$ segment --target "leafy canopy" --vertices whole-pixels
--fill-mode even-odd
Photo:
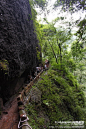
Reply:
[[[47,2],[46,0],[30,0],[30,2],[33,6],[34,7],[38,7],[42,9],[43,11],[45,6],[46,6]]]
[[[80,9],[81,9],[85,10],[86,8],[86,1],[84,0],[56,0],[55,4],[54,5],[55,8],[61,5],[63,5],[63,9],[65,10],[68,9],[72,11],[76,11]]]

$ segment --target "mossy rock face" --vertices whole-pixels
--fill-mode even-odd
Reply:
[[[37,104],[41,104],[41,94],[42,94],[40,90],[36,87],[34,88],[32,88],[30,92],[31,100],[32,104],[33,102]]]

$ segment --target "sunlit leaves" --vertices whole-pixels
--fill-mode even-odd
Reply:
[[[72,44],[71,48],[72,54],[75,60],[79,60],[78,61],[82,59],[83,56],[82,51],[81,45],[82,45],[80,42],[76,41]]]
[[[80,21],[79,25],[78,23],[79,29],[76,34],[79,34],[79,37],[83,39],[83,36],[86,35],[86,19],[82,19],[84,20]]]
[[[47,1],[45,0],[30,0],[30,2],[31,2],[33,6],[37,7],[37,6],[43,10],[47,3]]]
[[[59,18],[55,19],[56,20],[51,23],[45,24],[44,24],[40,29],[43,36],[42,37],[42,43],[41,43],[43,55],[44,57],[48,57],[48,58],[51,62],[54,61],[57,63],[60,61],[61,64],[63,59],[64,61],[66,51],[67,51],[68,46],[66,42],[69,40],[70,40],[71,36],[71,35],[68,30],[67,32],[65,29],[59,29],[61,28],[56,29],[54,25],[55,21],[56,23],[58,19]]]
[[[82,0],[56,0],[55,4],[54,5],[55,8],[61,5],[63,5],[63,10],[67,10],[68,9],[73,12],[74,11],[78,10],[76,9],[81,9],[85,10],[86,8],[86,1],[84,0],[80,1]]]

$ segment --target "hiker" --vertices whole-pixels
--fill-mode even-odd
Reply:
[[[36,67],[37,74],[41,71],[41,67]]]
[[[45,64],[44,68],[45,66],[45,70],[47,70],[47,65]]]
[[[47,70],[49,66],[49,60],[47,58],[45,61],[45,70]]]
[[[47,62],[47,69],[49,66],[49,59]]]

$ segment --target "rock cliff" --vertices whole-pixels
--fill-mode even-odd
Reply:
[[[37,46],[39,48],[38,42],[34,29],[31,12],[29,1],[30,0],[0,0],[0,61],[5,60],[3,61],[8,63],[6,64],[5,62],[5,64],[7,68],[7,73],[3,68],[1,63],[0,66],[0,97],[3,98],[4,101],[7,101],[9,97],[13,95],[16,91],[17,92],[21,85],[22,85],[27,74],[31,73],[31,72],[38,64],[38,62],[36,50]]]

